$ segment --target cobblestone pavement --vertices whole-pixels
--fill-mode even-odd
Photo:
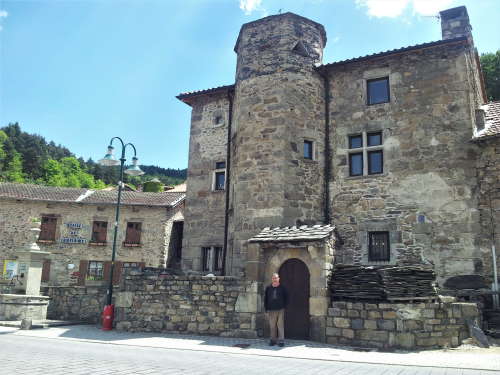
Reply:
[[[262,372],[290,374],[331,374],[340,375],[357,374],[383,375],[457,374],[468,375],[489,374],[500,374],[500,347],[487,350],[470,348],[446,351],[427,351],[412,353],[357,352],[350,349],[304,341],[288,341],[286,348],[268,347],[266,340],[260,339],[253,340],[172,334],[104,332],[93,326],[71,326],[27,331],[0,327],[0,349],[1,373],[16,374],[175,374],[262,374]],[[234,347],[238,344],[250,345],[246,348]]]

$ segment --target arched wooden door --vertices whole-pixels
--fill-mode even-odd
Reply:
[[[280,279],[280,283],[288,290],[289,302],[285,312],[285,337],[295,339],[309,339],[309,328],[310,324],[309,307],[310,274],[306,265],[300,259],[288,259],[281,267],[279,271]]]

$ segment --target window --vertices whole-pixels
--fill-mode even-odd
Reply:
[[[141,235],[142,223],[140,222],[128,222],[127,225],[126,232],[126,236],[124,244],[126,246],[135,246],[140,245]]]
[[[89,261],[88,264],[86,279],[89,280],[103,280],[104,278],[104,262],[100,261]]]
[[[349,176],[356,176],[380,174],[383,174],[383,145],[382,132],[370,132],[348,136],[348,141],[349,149],[348,153],[349,167]],[[367,165],[365,165],[365,160],[367,160]]]
[[[56,236],[57,218],[53,216],[42,216],[41,227],[41,231],[39,236],[38,241],[43,242],[54,242],[56,238]]]
[[[94,221],[93,224],[92,235],[91,242],[94,243],[106,243],[107,233],[107,222],[103,221]]]
[[[216,162],[215,165],[214,177],[213,188],[214,191],[220,191],[225,189],[225,185],[226,163],[224,162]]]
[[[389,88],[389,80],[388,76],[383,78],[373,79],[367,81],[367,104],[370,105],[388,102],[390,101]]]
[[[215,115],[214,118],[214,125],[217,126],[222,125],[223,123],[223,116],[221,115]]]
[[[223,270],[223,247],[219,246],[212,247],[202,247],[202,271],[215,272],[219,272]]]
[[[304,153],[304,155],[303,153],[305,159],[313,160],[315,158],[313,157],[314,153],[313,141],[308,140],[304,140],[304,150],[303,148]]]
[[[368,261],[390,261],[390,251],[389,236],[389,232],[368,232],[369,240],[369,248]]]

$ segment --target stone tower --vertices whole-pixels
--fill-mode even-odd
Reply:
[[[306,18],[290,13],[285,13],[264,18],[242,26],[235,48],[237,59],[233,125],[231,131],[231,151],[228,262],[232,273],[238,275],[244,266],[246,258],[245,241],[266,227],[319,224],[325,222],[324,155],[325,146],[324,88],[323,79],[313,68],[321,63],[326,36],[323,26]]]

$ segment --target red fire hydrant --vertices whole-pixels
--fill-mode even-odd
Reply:
[[[102,318],[102,330],[105,331],[112,330],[113,323],[114,317],[114,306],[115,305],[111,304],[105,306],[103,311]]]

